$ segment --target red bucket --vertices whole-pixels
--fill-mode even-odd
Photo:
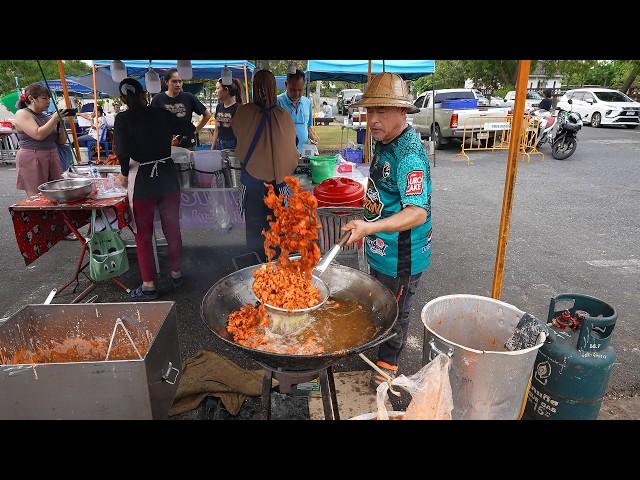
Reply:
[[[326,179],[314,188],[314,194],[317,198],[319,207],[334,207],[338,206],[359,207],[363,207],[364,191],[364,187],[359,183],[349,178],[341,177],[333,177],[335,178]]]

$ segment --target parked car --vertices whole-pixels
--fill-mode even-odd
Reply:
[[[640,103],[633,100],[626,95],[616,90],[601,88],[581,88],[567,91],[558,102],[558,108],[569,110],[568,99],[572,100],[572,111],[579,113],[584,123],[589,123],[593,128],[602,125],[623,125],[632,129],[637,128],[640,123]]]
[[[535,91],[527,91],[527,95],[525,101],[525,113],[528,113],[532,110],[538,107],[539,104],[543,97]],[[515,103],[516,91],[509,91],[505,96],[503,100],[503,106],[508,106],[513,108]]]
[[[414,106],[420,109],[419,113],[407,115],[409,123],[424,137],[431,136],[437,149],[440,149],[453,138],[463,139],[465,120],[471,117],[487,117],[487,120],[479,119],[475,122],[471,120],[468,127],[473,123],[476,129],[490,122],[495,123],[500,121],[495,118],[503,118],[511,113],[511,109],[507,107],[499,107],[479,106],[475,108],[454,109],[448,108],[442,108],[442,101],[477,99],[476,93],[471,89],[444,89],[435,91],[435,106],[432,100],[432,91],[423,92],[414,102]]]
[[[348,107],[352,102],[355,95],[364,93],[359,89],[343,89],[338,93],[337,100],[337,110],[340,115],[347,115],[347,111]]]

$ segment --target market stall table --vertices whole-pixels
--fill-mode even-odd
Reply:
[[[81,242],[81,250],[78,260],[75,274],[69,282],[57,291],[57,296],[75,281],[74,294],[79,284],[79,276],[89,263],[82,265],[88,247],[85,238],[77,230],[90,222],[92,211],[100,209],[113,209],[120,230],[128,226],[130,222],[128,199],[124,196],[100,199],[86,199],[71,203],[55,203],[47,199],[41,194],[37,194],[10,206],[9,211],[12,218],[17,243],[26,265],[28,265],[43,255],[72,232]],[[71,303],[78,303],[95,288],[95,283],[91,280],[91,285],[78,295]],[[129,289],[119,278],[111,278],[114,283],[129,293]]]

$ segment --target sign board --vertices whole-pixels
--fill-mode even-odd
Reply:
[[[508,122],[488,122],[484,124],[484,130],[487,131],[510,130],[510,123]]]

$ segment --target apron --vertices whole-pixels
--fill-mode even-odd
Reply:
[[[133,198],[136,178],[138,171],[140,165],[155,164],[151,170],[150,177],[158,176],[158,163],[164,163],[172,158],[171,156],[160,159],[140,163],[131,158],[129,160],[129,171],[127,189],[129,204],[131,222],[130,223],[131,228],[136,232],[135,218],[133,204]]]

